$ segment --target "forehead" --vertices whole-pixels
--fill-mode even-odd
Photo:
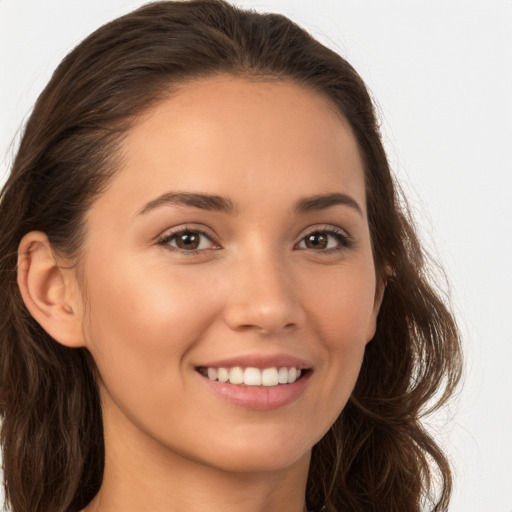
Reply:
[[[329,99],[315,92],[291,82],[275,80],[250,80],[225,75],[186,84],[139,118],[124,140],[122,145],[123,161],[119,174],[113,181],[111,193],[116,193],[120,197],[131,198],[134,205],[168,190],[205,192],[225,196],[240,196],[235,200],[247,198],[247,202],[264,199],[273,191],[282,195],[286,192],[294,196],[307,196],[317,193],[341,192],[355,195],[364,204],[364,175],[358,148],[350,126]]]

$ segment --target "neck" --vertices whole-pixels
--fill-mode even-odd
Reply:
[[[310,458],[309,452],[290,467],[268,470],[251,470],[233,471],[207,465],[170,450],[149,436],[140,434],[135,427],[121,432],[111,431],[106,420],[105,434],[106,456],[102,486],[97,496],[83,512],[112,512],[121,510],[128,512],[147,510],[154,512],[223,512],[227,510],[233,512],[304,512],[305,491]]]

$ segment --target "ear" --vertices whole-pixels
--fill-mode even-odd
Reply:
[[[18,253],[18,285],[25,304],[31,315],[52,338],[64,345],[70,347],[77,347],[84,346],[84,338],[82,329],[83,311],[80,291],[74,269],[66,268],[63,260],[58,258],[54,252],[46,235],[41,232],[33,231],[24,236],[19,246]]]
[[[368,326],[367,335],[367,342],[371,341],[374,336],[376,332],[377,326],[377,319],[379,314],[387,284],[387,279],[377,278],[374,303],[370,321]]]

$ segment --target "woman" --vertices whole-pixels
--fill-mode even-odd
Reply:
[[[452,316],[426,280],[423,255],[410,222],[400,208],[366,87],[350,65],[282,16],[244,12],[217,0],[152,3],[99,29],[67,56],[36,103],[0,203],[0,248],[4,283],[1,294],[1,411],[6,495],[13,511],[216,510],[273,511],[410,511],[447,509],[451,480],[448,460],[419,422],[421,415],[442,405],[452,393],[461,374],[458,335]]]

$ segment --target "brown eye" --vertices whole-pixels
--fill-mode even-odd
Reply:
[[[160,245],[165,246],[171,249],[193,254],[199,251],[211,249],[217,249],[220,247],[213,242],[211,238],[205,233],[199,230],[184,229],[164,236],[158,243]]]
[[[328,244],[328,238],[325,234],[321,233],[313,233],[304,238],[305,246],[310,249],[325,249]]]
[[[180,249],[187,250],[194,250],[198,248],[201,242],[199,233],[188,232],[184,232],[179,234],[175,236],[176,243],[176,247]]]
[[[304,249],[328,253],[329,252],[346,249],[351,246],[352,240],[348,234],[343,230],[333,227],[311,232],[304,237],[297,245],[296,248],[300,249]]]

